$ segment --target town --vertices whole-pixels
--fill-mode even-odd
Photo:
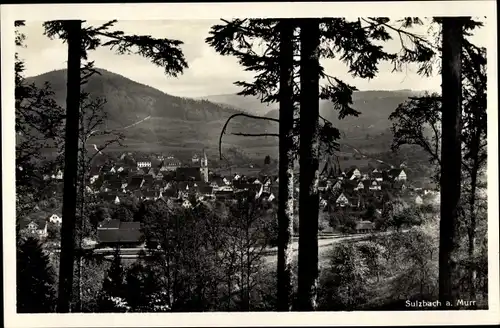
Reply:
[[[130,152],[123,153],[115,163],[92,166],[86,177],[85,193],[95,202],[104,203],[111,207],[116,207],[130,198],[139,202],[163,202],[180,206],[186,209],[194,208],[196,202],[234,202],[240,194],[250,194],[255,200],[277,204],[279,180],[277,176],[269,176],[257,173],[252,176],[234,173],[230,176],[224,176],[211,172],[205,150],[200,154],[193,154],[190,165],[183,165],[180,160],[171,155],[157,154],[135,156]],[[360,168],[352,167],[336,175],[322,175],[318,187],[320,195],[320,223],[324,213],[347,213],[358,220],[350,233],[368,233],[378,229],[373,221],[376,216],[381,216],[387,203],[395,199],[401,199],[406,205],[419,206],[433,205],[438,193],[430,188],[413,187],[406,174],[404,166],[397,168],[382,164],[377,168],[364,172]],[[88,247],[144,247],[144,240],[140,222],[132,222],[118,217],[112,218],[108,216],[96,225],[95,241],[86,237],[85,242]],[[63,217],[59,208],[51,213],[36,207],[37,214],[20,219],[20,228],[22,232],[34,235],[54,246],[59,246],[59,241],[48,231],[60,229]],[[61,169],[51,174],[45,174],[42,179],[54,181],[55,185],[50,190],[54,195],[61,191],[63,176]],[[320,225],[320,233],[333,232],[332,227],[327,224]],[[372,209],[371,217],[365,218],[366,209]]]
[[[11,31],[14,91],[4,110],[16,112],[2,120],[3,130],[15,132],[15,137],[2,140],[15,163],[4,165],[4,178],[15,179],[15,186],[6,183],[4,197],[14,210],[5,210],[4,231],[16,234],[16,265],[5,265],[8,276],[6,292],[16,304],[16,313],[239,312],[389,311],[491,309],[491,246],[488,195],[498,188],[491,184],[488,132],[492,131],[487,109],[488,36],[495,32],[488,10],[480,11],[473,4],[474,15],[449,16],[429,3],[420,17],[375,17],[352,4],[328,18],[322,10],[305,19],[302,5],[295,16],[281,17],[292,5],[258,19],[260,9],[247,18],[235,11],[229,16],[198,19],[186,15],[137,19],[139,6],[134,6],[129,19],[49,16],[30,21],[26,8],[11,6],[1,11]],[[109,325],[129,324],[128,317],[117,315]],[[424,300],[439,301],[441,306],[412,306]],[[10,314],[12,327],[27,318]],[[405,3],[400,9],[420,15],[416,9]],[[175,10],[166,9],[159,12],[173,14]]]

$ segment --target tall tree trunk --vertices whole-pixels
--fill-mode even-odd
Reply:
[[[59,288],[57,312],[66,313],[70,311],[70,303],[72,298],[75,240],[74,242],[77,201],[78,150],[80,98],[80,69],[82,30],[81,26],[82,22],[78,20],[64,22],[66,25],[68,48],[67,90],[66,109],[65,159],[64,174],[64,185],[61,236],[60,270],[59,277]]]
[[[280,103],[279,118],[279,179],[278,216],[278,255],[277,264],[277,311],[291,311],[292,288],[291,284],[292,270],[292,258],[293,254],[292,243],[293,226],[294,204],[294,187],[293,132],[294,111],[293,94],[293,37],[294,27],[290,19],[284,19],[279,22],[280,44],[280,84],[279,99]]]
[[[463,18],[447,17],[442,19],[442,93],[443,107],[442,120],[441,177],[440,181],[441,193],[439,272],[439,298],[443,306],[446,306],[446,302],[451,302],[454,306],[454,297],[452,281],[455,264],[453,254],[456,248],[456,232],[458,220],[458,211],[461,189],[461,151],[460,130],[461,108],[461,53],[463,32],[462,31]]]
[[[316,294],[318,275],[318,226],[319,204],[318,184],[319,180],[319,140],[318,136],[319,125],[319,19],[302,19],[300,25],[301,58],[300,77],[301,90],[300,101],[300,169],[299,176],[300,182],[299,205],[299,243],[298,266],[298,294],[297,305],[299,311],[313,311],[316,306]]]

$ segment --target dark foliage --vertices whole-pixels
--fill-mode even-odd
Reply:
[[[33,237],[29,237],[21,242],[17,249],[17,284],[17,312],[22,313],[42,313],[53,312],[55,309],[56,296],[55,287],[55,278],[53,269],[51,265],[49,257],[44,252],[38,239]]]

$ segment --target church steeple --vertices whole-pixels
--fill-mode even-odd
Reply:
[[[208,167],[208,161],[205,150],[203,147],[203,156],[201,160],[201,166],[204,167]]]
[[[206,182],[208,182],[208,160],[206,154],[205,149],[203,149],[203,156],[200,161],[200,168],[203,179]]]

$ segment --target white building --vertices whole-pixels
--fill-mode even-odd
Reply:
[[[138,160],[137,163],[137,167],[140,168],[151,168],[152,164],[151,160],[143,159],[142,160]]]
[[[62,218],[60,216],[56,214],[52,214],[49,218],[49,222],[59,225],[62,224]]]

